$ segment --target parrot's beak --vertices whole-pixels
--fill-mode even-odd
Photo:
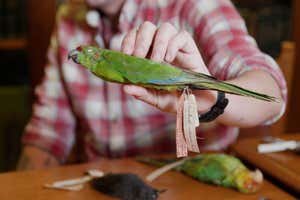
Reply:
[[[76,49],[74,49],[70,51],[68,55],[68,60],[71,59],[75,62],[75,63],[80,64],[78,59],[78,55],[80,52]]]

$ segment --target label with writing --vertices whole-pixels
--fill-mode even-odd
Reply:
[[[193,94],[188,94],[185,99],[184,101],[183,112],[183,120],[184,134],[186,141],[188,150],[194,152],[199,152],[199,149],[197,141],[196,129],[195,114],[197,111],[195,104],[196,103],[195,98]],[[196,112],[195,110],[196,108]]]
[[[184,91],[180,97],[178,104],[177,110],[176,127],[176,149],[177,157],[186,157],[187,155],[187,146],[186,141],[183,134],[183,110],[184,98],[185,94]]]

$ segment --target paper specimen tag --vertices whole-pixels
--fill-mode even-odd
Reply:
[[[196,152],[200,152],[197,140],[196,127],[199,126],[199,121],[198,117],[197,104],[195,96],[192,94],[188,88],[185,88],[181,96],[180,97],[178,104],[177,112],[176,129],[176,147],[177,157],[183,157],[187,156],[188,152],[189,151]]]
[[[197,142],[196,127],[199,126],[199,122],[197,108],[195,97],[193,94],[189,94],[188,98],[189,102],[189,118],[188,122],[190,125],[191,129],[189,133],[190,138],[191,142],[190,147],[191,145],[191,149],[190,151],[196,152],[200,152],[199,147]]]
[[[186,94],[185,97],[183,107],[183,126],[184,138],[185,138],[188,150],[191,151],[192,147],[191,148],[191,143],[190,132],[192,131],[193,127],[193,125],[194,123],[191,124],[189,121],[189,102]]]
[[[191,93],[188,97],[189,99],[190,105],[191,103],[191,108],[193,113],[194,123],[195,127],[198,127],[200,125],[198,116],[197,105],[195,96],[192,94]]]
[[[195,102],[196,104],[195,98],[193,94],[187,94],[185,99],[184,102],[183,115],[183,119],[184,135],[186,140],[187,146],[189,151],[195,152],[199,152],[199,149],[197,141],[196,130],[196,125],[195,114],[197,111],[198,110],[195,111],[196,107]]]
[[[183,113],[184,95],[185,97],[184,91],[183,93],[180,97],[178,104],[177,110],[176,125],[176,151],[177,157],[186,157],[187,155],[187,145],[183,134]]]

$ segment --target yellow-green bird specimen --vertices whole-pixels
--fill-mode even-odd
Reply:
[[[270,101],[275,101],[276,99],[270,96],[245,89],[232,84],[226,83],[218,80],[213,77],[201,73],[197,73],[162,63],[155,62],[151,60],[127,55],[120,52],[99,48],[92,46],[82,46],[69,52],[69,58],[73,58],[73,61],[84,66],[97,76],[104,80],[114,82],[125,84],[132,84],[142,86],[148,88],[152,88],[166,90],[181,90],[187,87],[192,89],[211,90],[215,90],[238,95],[253,97],[261,100]]]
[[[195,156],[187,158],[187,160],[182,163],[174,168],[200,181],[213,184],[218,185],[225,187],[234,188],[241,192],[246,193],[253,193],[257,191],[261,187],[263,179],[262,173],[258,170],[254,171],[250,171],[240,160],[232,156],[224,154],[199,154]],[[145,157],[140,157],[136,160],[149,164],[157,166],[163,166],[167,164],[173,163],[174,159],[153,159]]]

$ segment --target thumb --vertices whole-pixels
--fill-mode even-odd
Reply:
[[[147,89],[143,87],[132,85],[127,85],[125,86],[124,87],[124,91],[128,94],[133,96],[137,99],[145,102],[153,106],[157,107],[158,105],[158,99],[157,94],[154,89],[153,91]]]

